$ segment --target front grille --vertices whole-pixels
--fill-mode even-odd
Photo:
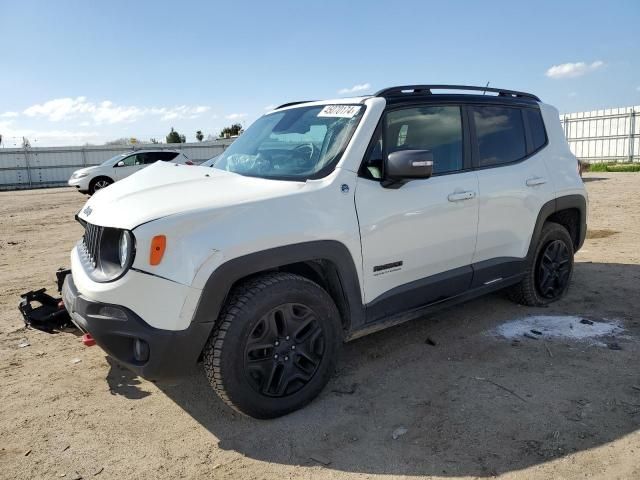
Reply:
[[[103,227],[97,226],[86,222],[85,227],[85,232],[83,236],[83,245],[85,252],[92,267],[95,268],[99,257],[99,248],[101,236],[103,231]]]

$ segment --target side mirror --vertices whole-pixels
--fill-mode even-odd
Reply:
[[[120,161],[114,166],[119,167],[123,167],[125,166],[125,162],[121,160],[122,161]]]
[[[431,177],[433,173],[433,153],[429,150],[401,150],[389,154],[385,162],[384,169],[384,177],[382,181],[382,186],[386,188],[398,188],[410,180],[417,179],[427,179]]]

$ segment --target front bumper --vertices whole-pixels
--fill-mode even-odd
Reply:
[[[71,177],[68,181],[68,185],[77,188],[79,192],[83,193],[87,193],[89,189],[90,177],[86,176],[87,177],[75,178]]]
[[[73,322],[83,331],[92,335],[98,345],[102,347],[110,356],[142,377],[156,381],[175,381],[189,372],[197,362],[213,327],[213,322],[191,323],[187,329],[175,331],[159,329],[151,326],[130,309],[117,305],[89,300],[79,293],[73,281],[72,275],[67,275],[62,290],[62,298]]]

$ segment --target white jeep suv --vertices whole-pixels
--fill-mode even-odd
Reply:
[[[176,380],[201,359],[213,389],[231,407],[257,418],[275,417],[302,407],[320,392],[332,374],[340,343],[421,316],[438,308],[501,289],[521,304],[541,306],[564,296],[573,271],[573,256],[585,239],[587,200],[577,163],[565,140],[557,110],[530,94],[499,89],[428,85],[393,87],[367,97],[285,104],[260,118],[208,167],[189,167],[161,162],[94,195],[76,216],[86,232],[71,253],[72,270],[63,287],[63,300],[75,323],[92,337],[107,353],[142,376],[155,380]]]
[[[138,171],[158,161],[186,164],[193,165],[183,153],[173,150],[138,150],[117,155],[96,166],[87,167],[74,172],[68,182],[69,186],[73,186],[77,188],[79,192],[93,195],[97,190],[101,189]]]

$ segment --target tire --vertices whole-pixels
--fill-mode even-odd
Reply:
[[[552,222],[547,222],[543,226],[539,240],[534,253],[528,261],[524,279],[519,283],[510,288],[507,292],[510,299],[517,303],[528,306],[543,306],[558,300],[564,296],[568,289],[573,271],[574,255],[574,246],[569,232],[562,225]]]
[[[233,288],[221,313],[216,326],[204,349],[203,356],[205,373],[213,389],[226,404],[243,414],[262,419],[278,417],[303,407],[317,396],[324,387],[334,371],[338,351],[342,342],[340,317],[336,306],[325,290],[307,278],[290,273],[277,272],[259,275]]]
[[[89,195],[93,195],[97,191],[103,188],[105,188],[113,183],[113,180],[107,177],[95,177],[90,183],[89,188],[89,192],[88,190]]]

